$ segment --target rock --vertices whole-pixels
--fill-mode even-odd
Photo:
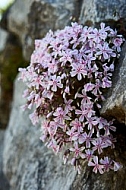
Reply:
[[[90,0],[87,5],[86,1],[66,0],[27,0],[23,1],[17,0],[10,8],[7,15],[7,27],[5,26],[3,27],[8,29],[8,31],[15,33],[19,38],[21,42],[23,49],[23,54],[25,59],[28,60],[30,59],[30,56],[34,48],[34,40],[37,38],[42,38],[50,29],[55,30],[60,29],[65,27],[63,26],[69,25],[71,21],[77,21],[83,24],[90,24],[94,25],[97,22],[106,21],[110,20],[111,25],[114,20],[117,21],[121,17],[126,18],[126,9],[125,0],[122,0],[119,4],[119,0],[109,1],[105,0],[105,1],[100,0],[96,1],[97,0]]]
[[[6,31],[1,28],[0,29],[0,52],[2,52],[4,50],[5,46],[7,40],[8,34]]]
[[[3,144],[5,131],[4,130],[0,130],[0,190],[9,190],[9,184],[6,178],[3,173],[3,148],[4,148]]]
[[[20,106],[24,104],[25,100],[22,98],[22,94],[26,86],[16,79],[15,85],[15,89],[13,101],[13,107],[11,112],[9,124],[6,133],[4,143],[4,153],[3,157],[4,165],[4,172],[7,177],[9,181],[11,186],[11,190],[46,190],[84,190],[102,190],[119,189],[121,190],[126,189],[125,174],[126,176],[126,169],[125,167],[116,173],[112,171],[102,175],[92,173],[91,169],[84,163],[82,163],[83,167],[82,172],[79,176],[74,170],[72,166],[68,165],[63,165],[62,156],[55,155],[52,151],[46,148],[43,143],[39,140],[40,134],[40,126],[32,126],[29,117],[30,112],[28,110],[24,112],[21,110]],[[118,144],[116,144],[116,148],[114,152],[115,159],[125,166],[126,160],[126,144],[125,139],[126,131],[124,127],[120,125],[120,129],[118,127],[116,135]],[[113,154],[113,150],[110,150],[109,154]]]
[[[122,51],[118,65],[117,65],[114,73],[113,74],[113,84],[111,89],[109,89],[106,101],[105,101],[101,110],[101,114],[102,114],[108,117],[114,118],[120,123],[122,123],[126,125],[126,42],[123,47]]]
[[[4,50],[6,42],[7,42],[8,34],[6,31],[0,28],[0,63],[1,61],[2,63],[1,56],[3,50]],[[0,65],[0,102],[1,100],[0,105],[2,101],[2,86],[1,75],[2,75],[1,71],[2,67],[1,62]],[[1,119],[1,108],[0,110],[0,129],[2,124]]]
[[[7,21],[8,29],[9,31],[14,33],[14,34],[18,35],[18,38],[19,36],[21,43],[24,40],[26,31],[27,30],[27,26],[28,18],[27,16],[30,9],[30,7],[32,3],[35,0],[23,0],[25,1],[16,0],[14,4],[13,4],[9,10],[7,17]]]
[[[62,28],[70,23],[72,17],[74,18],[78,18],[79,14],[79,10],[81,5],[82,4],[75,0],[53,0],[51,1],[47,0],[39,1],[41,0],[34,1],[36,0],[27,0],[23,1],[17,0],[10,9],[9,13],[8,14],[8,30],[18,35],[23,47],[23,54],[26,60],[30,59],[31,52],[33,51],[34,43],[34,39],[38,38],[42,38],[50,29],[54,30]]]
[[[70,188],[72,182],[76,175],[76,173],[71,166],[64,167],[62,159],[52,153],[52,151],[47,149],[44,145],[39,139],[40,135],[40,129],[38,125],[38,127],[32,126],[32,125],[29,119],[29,111],[23,112],[20,107],[26,101],[22,97],[22,93],[25,87],[25,85],[20,82],[16,80],[15,86],[15,90],[13,104],[13,108],[11,113],[10,120],[8,128],[6,132],[4,148],[4,172],[9,180],[12,190],[35,190],[42,189],[51,190],[49,189],[55,190],[61,188],[61,190],[66,190]]]
[[[87,3],[86,1],[83,1],[82,7],[79,19],[82,24],[89,24],[93,25],[102,21],[106,22],[107,21],[116,21],[121,18],[126,18],[126,4],[125,0],[106,0],[91,0]]]
[[[27,65],[26,60],[25,62],[22,56],[22,49],[18,39],[17,36],[16,36],[11,33],[6,34],[6,31],[5,34],[2,35],[7,37],[5,39],[0,38],[1,44],[2,44],[3,43],[3,47],[1,46],[3,49],[0,54],[0,128],[6,128],[8,122],[11,104],[12,99],[13,87],[13,82],[17,74],[18,70],[19,67],[24,65],[25,66]],[[2,41],[5,40],[4,43]]]
[[[125,76],[126,70],[126,49],[125,45],[121,57],[120,62],[117,67],[113,79],[113,87],[108,92],[106,101],[103,106],[101,113],[107,117],[113,117],[117,119],[118,123],[117,131],[114,136],[117,138],[116,149],[108,151],[112,154],[116,161],[120,162],[124,166],[120,171],[116,172],[111,171],[103,175],[92,173],[91,168],[87,167],[86,163],[82,163],[82,171],[80,175],[69,165],[63,165],[62,155],[55,155],[51,150],[47,149],[39,139],[40,135],[40,126],[33,126],[29,119],[30,110],[23,112],[19,107],[26,102],[22,97],[23,90],[25,89],[25,85],[16,79],[14,87],[14,93],[11,113],[9,122],[4,141],[4,150],[3,157],[4,173],[9,181],[12,190],[81,190],[122,190],[126,189],[126,182],[125,178],[126,174],[126,170],[125,166],[126,160],[126,144],[125,140],[126,132],[124,124],[125,124],[126,104],[126,80]],[[7,14],[7,27],[3,26],[15,37],[20,45],[18,38],[19,38],[21,43],[23,54],[26,60],[30,60],[30,55],[34,48],[34,39],[43,37],[49,29],[55,30],[60,29],[67,25],[72,21],[78,21],[83,24],[94,24],[98,22],[111,20],[111,24],[119,18],[118,14],[123,17],[125,23],[126,13],[126,7],[125,0],[106,0],[102,1],[91,0],[87,3],[86,1],[78,0],[23,0],[25,1],[16,0],[10,9]],[[16,55],[17,61],[13,62],[17,64],[20,59],[18,55]],[[112,16],[115,14],[116,12],[116,16]],[[10,52],[8,49],[6,52]],[[0,119],[3,118],[4,114]]]

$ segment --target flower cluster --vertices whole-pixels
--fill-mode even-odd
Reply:
[[[89,166],[93,166],[93,170],[95,173],[99,172],[102,174],[109,171],[111,169],[116,171],[120,168],[120,164],[107,156],[106,156],[102,149],[110,148],[114,148],[114,143],[117,140],[112,136],[111,132],[116,131],[116,129],[113,125],[113,121],[108,121],[104,118],[100,116],[99,110],[101,107],[101,103],[104,99],[103,93],[104,89],[111,87],[112,83],[111,79],[115,60],[119,57],[123,40],[122,36],[117,34],[117,31],[105,26],[104,22],[101,24],[99,29],[80,25],[77,23],[72,23],[71,26],[66,26],[64,29],[55,31],[56,32],[49,31],[43,39],[35,40],[35,49],[31,57],[30,65],[26,68],[20,68],[19,70],[21,73],[20,79],[27,83],[27,88],[24,93],[24,95],[27,99],[27,104],[23,107],[31,109],[34,105],[34,112],[30,114],[30,118],[34,125],[41,121],[41,127],[42,135],[40,139],[45,142],[47,146],[53,149],[57,153],[62,150],[64,153],[63,160],[64,158],[64,163],[69,162],[80,172],[81,166],[81,160],[87,160]]]

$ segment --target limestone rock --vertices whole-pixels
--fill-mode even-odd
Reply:
[[[86,0],[83,0],[83,2],[80,17],[79,19],[81,23],[85,24],[88,23],[94,25],[94,24],[102,21],[106,22],[107,21],[116,21],[121,18],[126,18],[126,4],[125,0],[92,0],[88,1],[88,4]]]
[[[126,42],[123,47],[119,62],[114,73],[113,74],[113,83],[112,87],[108,92],[108,96],[106,100],[103,105],[102,109],[101,110],[101,114],[105,115],[109,117],[115,118],[118,122],[123,123],[126,125]]]

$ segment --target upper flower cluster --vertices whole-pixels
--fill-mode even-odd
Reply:
[[[103,89],[111,87],[112,83],[111,81],[112,73],[114,70],[114,60],[119,57],[123,40],[122,36],[116,34],[118,33],[109,27],[105,27],[104,23],[101,24],[99,29],[80,25],[77,23],[72,23],[72,25],[68,26],[61,30],[57,30],[56,32],[49,31],[43,39],[35,40],[35,49],[31,57],[31,63],[27,68],[19,69],[21,73],[20,79],[27,83],[27,88],[24,93],[24,95],[27,99],[27,104],[23,107],[31,109],[32,106],[35,106],[34,112],[30,114],[30,118],[34,124],[38,123],[43,115],[45,118],[41,125],[42,133],[41,140],[46,141],[46,145],[52,148],[56,153],[64,149],[64,162],[70,160],[73,165],[80,171],[80,163],[82,159],[87,159],[89,166],[93,166],[93,170],[96,174],[98,170],[101,174],[112,169],[115,171],[121,168],[119,164],[106,156],[103,159],[103,149],[109,147],[113,149],[115,140],[111,134],[111,131],[115,131],[117,129],[113,125],[113,121],[108,121],[99,115],[99,110],[101,101],[104,100],[104,96],[102,95]]]

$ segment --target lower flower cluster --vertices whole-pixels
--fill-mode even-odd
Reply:
[[[105,150],[110,149],[115,147],[114,144],[116,140],[111,133],[116,131],[116,127],[113,125],[113,121],[108,121],[100,115],[99,109],[101,108],[101,103],[104,99],[103,93],[106,88],[110,88],[112,84],[111,79],[115,61],[119,58],[122,44],[123,44],[123,40],[122,36],[117,34],[117,31],[105,26],[104,22],[101,24],[99,29],[80,25],[73,22],[71,26],[67,26],[63,29],[55,32],[49,31],[43,39],[35,40],[35,49],[31,57],[30,65],[26,68],[20,68],[19,70],[21,74],[20,79],[26,83],[27,87],[23,95],[23,96],[27,98],[27,104],[23,106],[24,109],[28,108],[30,109],[34,106],[34,112],[29,116],[34,125],[41,121],[41,129],[42,135],[40,138],[48,147],[53,149],[53,151],[57,153],[64,150],[64,155],[63,157],[64,163],[69,162],[80,172],[81,170],[81,163],[83,160],[87,160],[88,166],[92,166],[95,173],[102,173],[107,172],[111,169],[117,171],[122,165],[105,155]]]

